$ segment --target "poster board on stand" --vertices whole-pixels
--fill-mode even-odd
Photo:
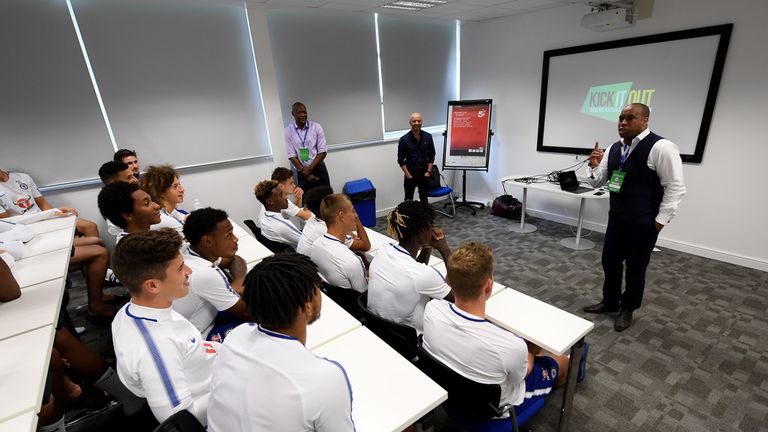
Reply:
[[[443,169],[488,171],[491,132],[490,128],[492,108],[492,99],[479,99],[477,100],[461,100],[448,102],[447,119],[446,124],[447,128],[444,142],[443,161]]]

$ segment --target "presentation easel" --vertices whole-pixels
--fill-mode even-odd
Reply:
[[[467,169],[459,169],[462,171],[462,192],[461,201],[454,204],[457,212],[458,208],[465,207],[471,210],[472,215],[476,215],[477,210],[481,210],[485,208],[485,204],[480,202],[472,201],[467,201],[466,184],[466,175]],[[443,170],[450,169],[456,171],[460,170],[452,167],[446,166],[444,160]],[[490,130],[488,138],[489,142],[494,131]],[[444,140],[445,140],[447,136],[447,130],[442,133]]]

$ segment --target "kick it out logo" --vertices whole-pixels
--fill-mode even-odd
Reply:
[[[581,113],[603,119],[612,122],[616,122],[623,107],[631,103],[642,103],[651,107],[651,99],[656,90],[654,89],[632,89],[633,82],[624,82],[591,87],[588,91],[583,103]]]

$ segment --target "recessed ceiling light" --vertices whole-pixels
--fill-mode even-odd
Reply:
[[[392,9],[406,10],[415,11],[419,11],[420,9],[415,7],[397,6],[399,5],[390,4],[386,4],[379,7],[385,8]]]
[[[393,5],[423,9],[429,8],[434,6],[434,4],[415,1],[410,1],[398,0],[391,3]]]

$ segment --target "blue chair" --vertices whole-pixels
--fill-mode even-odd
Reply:
[[[449,214],[436,208],[435,211],[448,217],[453,218],[456,212],[455,201],[453,195],[453,189],[447,186],[447,183],[437,167],[433,164],[431,172],[431,182],[430,187],[427,193],[427,197],[437,197],[435,198],[449,196],[451,202],[443,205],[443,209],[447,208],[450,204],[451,208]]]
[[[448,400],[442,404],[449,417],[463,429],[472,432],[517,432],[537,412],[543,407],[545,401],[541,398],[521,412],[516,412],[512,405],[507,404],[500,406],[501,387],[497,384],[482,384],[466,378],[435,358],[421,346],[421,338],[419,338],[419,358],[417,365],[422,371],[448,392]],[[505,413],[509,413],[509,417],[497,419]]]

